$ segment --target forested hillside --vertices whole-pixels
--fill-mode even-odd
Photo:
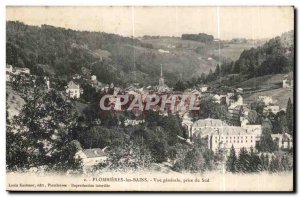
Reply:
[[[274,38],[270,40],[263,45],[256,48],[252,48],[248,50],[244,50],[241,54],[239,58],[236,62],[227,62],[216,68],[215,75],[223,76],[229,74],[238,74],[245,75],[249,78],[254,77],[270,74],[287,73],[293,71],[294,59],[294,46],[293,42],[294,38],[294,33],[295,32],[292,31],[282,34],[282,36]]]
[[[41,70],[39,65],[43,65],[42,68],[47,67],[59,76],[72,76],[70,75],[80,72],[81,67],[85,67],[95,71],[99,70],[103,71],[96,73],[101,81],[108,83],[110,82],[121,83],[123,71],[129,72],[133,61],[133,56],[128,55],[126,60],[122,60],[110,57],[110,51],[116,51],[120,45],[137,45],[139,44],[138,40],[119,36],[112,34],[92,32],[82,32],[45,25],[40,27],[30,26],[17,22],[7,22],[7,42],[6,46],[7,56],[7,63],[16,66],[23,67],[27,67],[31,69],[33,73],[38,74]],[[121,60],[123,64],[117,64]]]
[[[69,29],[60,28],[47,25],[37,26],[31,26],[18,22],[8,21],[6,24],[6,39],[7,63],[20,67],[27,67],[31,69],[32,73],[37,74],[44,72],[50,73],[60,77],[67,78],[76,73],[81,74],[81,68],[85,67],[91,70],[102,83],[113,83],[121,85],[134,82],[138,82],[143,85],[153,85],[157,84],[160,73],[160,64],[164,65],[164,75],[166,79],[166,83],[172,86],[180,79],[187,80],[194,78],[198,78],[203,73],[208,73],[210,69],[214,70],[215,66],[228,58],[222,55],[220,56],[216,55],[216,50],[223,46],[211,40],[212,36],[205,34],[205,38],[210,38],[209,44],[205,39],[198,39],[199,35],[196,40],[190,40],[189,36],[185,39],[186,35],[183,35],[183,39],[175,37],[144,36],[143,38],[135,39],[128,37],[123,37],[119,35],[100,32],[77,31]],[[233,56],[238,56],[243,49],[248,49],[251,45],[243,44],[240,48],[238,43],[224,48],[224,50],[232,50]]]
[[[219,83],[225,85],[231,86],[235,86],[249,79],[254,79],[261,76],[280,74],[286,74],[294,71],[294,32],[290,31],[285,33],[280,36],[271,39],[261,46],[260,46],[243,51],[240,56],[236,61],[225,61],[221,64],[216,66],[216,68],[213,72],[211,69],[208,75],[202,75],[195,83]]]

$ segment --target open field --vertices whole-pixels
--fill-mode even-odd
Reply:
[[[234,44],[229,44],[225,47],[220,49],[220,52],[221,56],[228,58],[234,61],[235,61],[239,58],[241,53],[245,50],[252,48],[255,48],[260,45],[259,44],[245,43],[238,43]],[[215,49],[213,52],[214,55],[218,55],[219,53],[219,49]]]

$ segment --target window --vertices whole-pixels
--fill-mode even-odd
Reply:
[[[214,142],[217,143],[217,141]]]
[[[235,144],[235,141],[234,142]]]
[[[252,144],[252,139],[251,142]]]
[[[247,144],[247,139],[246,142]]]
[[[239,143],[239,141],[236,142]]]
[[[243,143],[243,141],[240,142]]]

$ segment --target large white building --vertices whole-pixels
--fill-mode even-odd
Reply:
[[[260,140],[260,138],[262,134],[262,125],[252,125],[248,124],[249,122],[246,118],[245,120],[241,122],[241,127],[246,130],[247,133],[251,133],[255,135],[256,139],[256,143],[258,144]]]
[[[186,116],[183,119],[182,125],[188,127],[188,136],[193,142],[197,138],[201,138],[206,140],[209,149],[216,151],[221,148],[227,150],[229,150],[233,145],[235,149],[237,154],[239,153],[240,149],[244,147],[249,151],[251,147],[255,148],[257,142],[260,138],[262,130],[261,129],[261,125],[248,125],[246,124],[241,127],[235,126],[231,126],[227,124],[223,121],[219,119],[210,119],[212,118],[198,120],[194,123],[192,123],[191,119]],[[226,152],[229,153],[229,151]]]
[[[215,128],[209,127],[201,129],[201,131],[198,131],[193,134],[193,140],[198,137],[200,137],[203,139],[207,140],[207,144],[209,149],[213,150],[215,153],[218,149],[222,149],[221,148],[226,150],[228,155],[231,147],[233,146],[237,154],[238,154],[241,148],[245,148],[250,151],[250,148],[255,148],[256,141],[256,137],[254,133],[250,132],[248,132],[244,129],[242,127],[232,126],[222,126],[224,127]]]

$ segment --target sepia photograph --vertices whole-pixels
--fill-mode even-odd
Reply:
[[[6,191],[25,191],[152,192],[295,192],[295,146],[296,142],[295,79],[295,8],[291,6],[6,6],[5,33],[6,71]]]

